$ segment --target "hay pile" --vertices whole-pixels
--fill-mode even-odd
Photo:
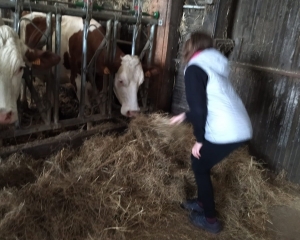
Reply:
[[[153,114],[148,117],[141,116],[130,123],[128,131],[120,136],[96,136],[86,141],[80,150],[71,150],[65,149],[45,161],[34,161],[25,156],[13,155],[5,162],[1,163],[0,168],[1,189],[0,194],[0,231],[2,239],[132,239],[139,239],[147,230],[172,223],[172,218],[178,217],[179,212],[182,220],[186,218],[178,203],[187,197],[195,195],[195,184],[190,168],[189,158],[191,145],[194,140],[191,128],[185,125],[174,127],[168,125],[168,118],[163,115]],[[213,181],[216,188],[216,197],[217,207],[222,219],[226,222],[225,231],[220,235],[220,239],[264,239],[268,234],[264,227],[267,220],[267,205],[277,203],[284,194],[276,187],[266,182],[263,177],[263,170],[257,163],[250,159],[246,149],[241,149],[229,157],[227,161],[217,166],[213,172]],[[16,169],[14,178],[22,177],[18,180],[4,182],[8,177]],[[203,239],[207,239],[211,236],[199,230]]]

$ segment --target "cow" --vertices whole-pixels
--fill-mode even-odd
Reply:
[[[97,76],[96,83],[99,92],[102,85],[101,79],[104,74],[108,74],[112,71],[117,70],[114,81],[114,92],[121,105],[121,114],[128,117],[134,117],[140,110],[137,97],[139,87],[144,81],[144,73],[143,68],[138,56],[125,55],[117,46],[113,65],[109,66],[105,66],[105,58],[107,54],[106,48],[101,51],[95,63]],[[61,47],[60,56],[62,60],[60,63],[61,68],[61,83],[68,81],[74,86],[78,99],[80,99],[81,81],[81,75],[83,27],[84,27],[82,18],[64,15],[63,14],[61,22]],[[28,21],[22,21],[20,34],[23,40],[32,47],[38,46],[45,48],[46,39],[43,35],[47,28],[46,23],[46,14],[37,12],[32,12],[23,14],[23,18],[31,19],[31,23]],[[95,53],[105,36],[105,29],[95,20],[91,18],[87,41],[87,64],[91,61]],[[88,96],[88,91],[92,89],[90,82],[87,82],[86,87],[85,101],[89,106],[90,102]],[[52,18],[52,36],[53,50],[55,45],[54,18]]]
[[[15,31],[11,27],[4,25],[1,18],[0,23],[3,23],[0,27],[0,125],[3,125],[15,123],[18,119],[17,102],[19,95],[20,95],[21,81],[25,64],[32,67],[34,69],[38,69],[42,70],[49,69],[59,63],[61,57],[53,53],[33,48],[29,48],[19,37]]]

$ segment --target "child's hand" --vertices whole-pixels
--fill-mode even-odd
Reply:
[[[199,159],[201,156],[200,151],[203,145],[202,143],[196,142],[193,147],[192,149],[192,153],[195,158]]]
[[[185,113],[181,113],[181,114],[175,116],[170,119],[170,124],[179,124],[185,120],[186,116],[186,115]]]

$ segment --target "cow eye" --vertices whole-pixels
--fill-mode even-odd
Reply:
[[[16,74],[18,74],[22,72],[22,70],[26,67],[23,66],[19,67],[19,68],[16,72]]]
[[[121,80],[118,81],[120,82],[118,83],[123,84],[123,81]]]

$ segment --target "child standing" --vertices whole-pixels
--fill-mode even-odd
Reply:
[[[186,65],[184,75],[187,101],[190,111],[180,114],[171,118],[170,124],[178,124],[186,120],[192,123],[196,142],[192,148],[191,155],[192,167],[196,181],[198,193],[198,197],[195,199],[188,200],[181,205],[186,209],[191,210],[190,219],[194,225],[213,233],[217,233],[221,231],[222,227],[216,216],[213,188],[210,176],[211,168],[248,140],[252,138],[252,126],[246,110],[241,100],[234,89],[228,78],[229,74],[228,59],[217,50],[213,48],[213,39],[208,35],[199,31],[191,34],[190,38],[184,44],[182,56],[182,63]]]

